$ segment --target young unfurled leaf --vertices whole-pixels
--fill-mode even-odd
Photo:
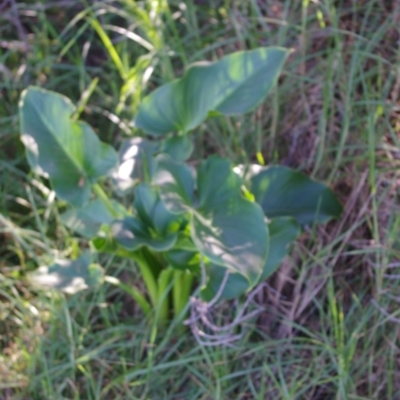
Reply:
[[[342,206],[337,199],[333,192],[326,186],[321,183],[312,180],[302,173],[283,166],[272,166],[263,168],[251,177],[251,190],[254,195],[256,200],[261,206],[265,214],[269,218],[287,216],[295,218],[298,223],[302,225],[325,222],[332,218],[338,217],[342,211]]]
[[[75,108],[68,98],[56,93],[35,87],[30,87],[22,94],[20,105],[21,138],[26,148],[27,157],[32,169],[41,174],[48,177],[58,197],[69,202],[76,207],[82,207],[89,199],[91,185],[101,177],[109,173],[117,165],[117,154],[112,147],[100,141],[95,133],[89,125],[83,122],[71,120],[71,116]]]
[[[168,250],[172,248],[176,240],[176,234],[172,233],[164,235],[157,235],[152,233],[150,228],[137,218],[131,217],[127,217],[122,221],[115,221],[112,225],[112,235],[120,245],[126,249],[134,251],[144,246],[146,246],[155,251],[159,252]]]
[[[112,225],[112,232],[113,236],[121,246],[129,250],[134,251],[145,245],[153,250],[158,252],[168,250],[172,248],[177,240],[180,217],[169,212],[164,205],[155,189],[146,184],[140,184],[135,189],[135,198],[134,203],[137,214],[136,217],[127,217],[121,221],[115,221]]]
[[[170,212],[160,198],[158,191],[154,188],[147,184],[140,184],[135,189],[135,194],[134,205],[138,216],[147,226],[152,228],[157,233],[161,234],[174,233],[178,231],[181,221],[181,217],[171,213]]]
[[[231,54],[214,63],[202,63],[192,65],[183,77],[165,85],[156,90],[143,100],[135,120],[136,126],[155,136],[159,136],[176,131],[186,132],[193,129],[203,122],[212,111],[228,115],[244,113],[254,109],[266,96],[276,81],[288,53],[286,49],[278,47],[267,47],[248,51],[242,51]]]

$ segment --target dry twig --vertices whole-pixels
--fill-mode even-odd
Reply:
[[[192,332],[196,340],[200,345],[205,346],[232,345],[233,342],[242,338],[244,334],[244,330],[242,329],[240,333],[234,333],[238,328],[242,328],[244,323],[260,314],[264,309],[254,302],[255,296],[268,285],[260,284],[247,298],[245,302],[232,322],[222,326],[218,326],[214,321],[212,316],[214,308],[220,298],[225,287],[230,273],[227,271],[218,291],[212,300],[207,302],[195,297],[191,297],[190,302],[190,318],[184,324],[190,326]],[[202,265],[203,272],[202,276],[203,286],[205,283],[205,274],[204,265]],[[250,305],[254,305],[256,309],[245,314]]]

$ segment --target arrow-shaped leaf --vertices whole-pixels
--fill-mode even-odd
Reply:
[[[272,218],[285,216],[294,217],[297,221],[301,225],[325,222],[332,218],[338,217],[342,211],[342,206],[330,188],[323,184],[312,180],[302,173],[283,166],[264,167],[251,178],[251,190],[254,195],[256,200],[261,206],[265,214],[268,218]]]
[[[95,133],[89,125],[83,122],[71,120],[71,116],[76,109],[69,99],[59,94],[41,89],[37,87],[30,87],[21,95],[20,110],[21,138],[26,148],[27,157],[31,167],[37,172],[48,177],[58,197],[67,201],[77,207],[83,206],[89,199],[91,185],[115,167],[117,163],[117,155],[112,147],[100,141]]]
[[[226,115],[230,115],[248,112],[256,107],[266,96],[276,81],[288,53],[286,49],[278,47],[270,47],[246,51],[242,51],[231,54],[214,63],[200,63],[192,65],[183,77],[161,87],[145,98],[140,106],[135,121],[137,127],[152,135],[159,136],[174,131],[186,132],[196,127],[206,119],[210,112],[218,112]]]

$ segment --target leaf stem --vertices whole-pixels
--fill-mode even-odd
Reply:
[[[194,276],[193,274],[187,271],[174,270],[173,298],[173,303],[174,313],[175,317],[179,317],[186,305],[189,300],[190,293]]]
[[[162,326],[166,325],[169,319],[170,304],[169,297],[169,292],[171,288],[171,279],[173,275],[174,270],[169,267],[163,270],[160,274],[158,280],[158,296],[159,294],[157,309],[157,317],[158,315],[157,321],[158,325]]]
[[[157,307],[159,296],[159,291],[158,287],[157,282],[149,266],[146,261],[142,258],[140,254],[137,253],[131,258],[135,260],[140,270],[148,292],[153,307]]]
[[[93,190],[106,207],[107,209],[113,217],[117,218],[118,214],[110,199],[99,184],[97,183],[92,185]]]

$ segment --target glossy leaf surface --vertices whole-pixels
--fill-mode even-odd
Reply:
[[[165,85],[156,90],[144,99],[139,109],[135,122],[137,127],[152,135],[159,136],[176,131],[186,132],[192,130],[204,121],[212,110],[227,115],[244,113],[254,109],[266,96],[277,79],[287,55],[287,50],[279,47],[268,47],[247,51],[242,51],[231,54],[214,63],[200,63],[192,65],[183,77]]]
[[[214,155],[202,163],[197,172],[196,195],[194,180],[190,171],[185,165],[177,163],[166,157],[160,162],[155,181],[160,186],[160,194],[162,199],[171,212],[188,212],[190,216],[191,237],[198,250],[204,256],[216,264],[232,270],[244,276],[251,286],[256,283],[260,275],[267,256],[268,248],[268,231],[261,208],[256,204],[245,199],[241,194],[241,182],[239,178],[231,169],[230,162]]]
[[[139,137],[124,141],[119,151],[119,166],[113,176],[117,188],[122,191],[128,189],[141,182],[149,182],[153,178],[157,164],[156,155],[162,153],[167,154],[176,161],[184,161],[189,158],[193,150],[193,144],[190,138],[186,136],[176,136],[166,139],[161,142],[155,142]]]
[[[123,191],[128,189],[140,182],[148,181],[154,174],[156,166],[154,158],[155,155],[158,151],[159,147],[157,143],[138,137],[124,141],[119,151],[119,166],[113,176],[116,185],[118,189]]]
[[[184,213],[192,209],[195,202],[195,173],[185,164],[174,161],[168,156],[163,155],[159,157],[158,156],[157,171],[154,178],[154,183],[159,186],[160,194],[161,198],[168,209],[174,213]]]
[[[293,218],[282,217],[273,219],[268,225],[270,237],[268,257],[263,267],[263,270],[258,282],[261,283],[275,272],[287,254],[291,243],[297,238],[300,233],[300,227]],[[236,298],[245,293],[250,287],[246,279],[239,274],[230,273],[225,285],[222,291],[220,299],[227,300]],[[214,264],[207,266],[208,276],[207,286],[202,292],[202,297],[206,300],[211,300],[217,293],[224,279],[226,269]]]
[[[59,94],[34,87],[30,87],[21,95],[20,109],[21,139],[25,146],[28,160],[32,169],[50,179],[52,186],[58,197],[69,202],[76,207],[82,207],[89,199],[91,185],[101,177],[109,173],[117,165],[117,155],[112,147],[100,141],[95,133],[89,125],[83,122],[71,120],[71,116],[75,109],[69,99]]]
[[[287,216],[295,218],[298,223],[302,225],[325,222],[332,218],[338,217],[342,211],[342,207],[334,194],[329,187],[321,183],[312,180],[302,173],[283,166],[273,166],[263,168],[251,178],[251,190],[254,195],[256,200],[261,206],[266,216],[271,219],[278,217]]]

